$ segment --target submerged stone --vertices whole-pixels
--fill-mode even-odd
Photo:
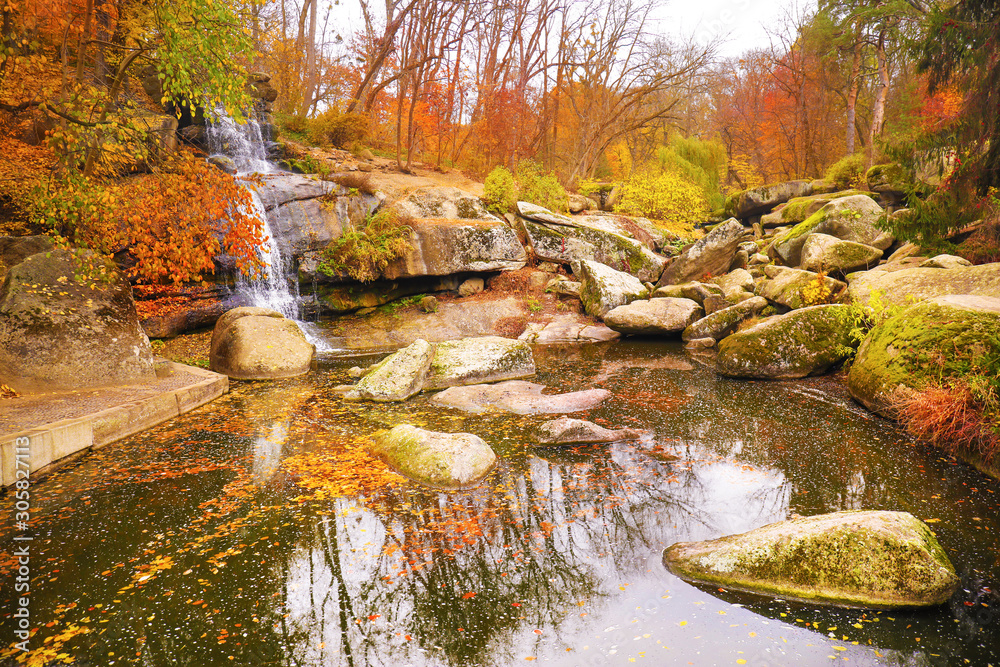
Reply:
[[[352,397],[380,402],[396,402],[403,401],[417,394],[423,389],[434,354],[434,347],[426,341],[419,339],[410,345],[390,355],[376,365],[363,376],[354,389]]]
[[[472,413],[482,413],[490,407],[518,414],[555,414],[576,412],[596,407],[611,395],[609,391],[602,389],[593,389],[556,395],[542,395],[545,385],[516,380],[490,385],[477,385],[449,388],[435,395],[430,401],[435,404],[459,409]]]
[[[642,432],[634,429],[607,429],[591,422],[584,420],[563,417],[545,423],[539,426],[533,435],[535,442],[548,445],[553,444],[586,444],[607,443],[628,440],[637,440],[642,436]]]
[[[424,388],[428,390],[529,377],[535,374],[535,365],[530,347],[523,341],[493,336],[442,342],[437,345]]]
[[[454,489],[468,487],[480,481],[495,465],[496,457],[489,445],[476,435],[467,433],[448,434],[426,430],[407,424],[401,424],[388,431],[380,431],[371,436],[370,450],[395,470],[407,477],[421,483],[435,488]]]
[[[679,333],[704,315],[703,309],[695,301],[684,298],[672,298],[668,297],[648,300],[637,300],[630,303],[613,309],[604,316],[605,325],[614,330],[626,334],[653,335],[666,335]]]
[[[946,602],[958,586],[959,580],[950,561],[928,527],[909,513],[882,511],[846,511],[779,522],[745,533],[702,542],[676,543],[664,551],[663,563],[674,574],[686,580],[736,590],[819,604],[866,608],[901,608],[933,606]]]

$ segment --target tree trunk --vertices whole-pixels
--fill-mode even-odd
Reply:
[[[846,152],[848,156],[855,152],[856,124],[856,108],[860,85],[860,76],[862,45],[859,26],[855,33],[855,38],[847,99],[846,146]]]
[[[876,45],[877,64],[879,80],[874,107],[867,151],[867,166],[871,167],[874,160],[876,143],[883,131],[885,120],[885,109],[890,81],[889,77],[888,66],[885,50],[885,40],[887,28],[883,28],[880,32]]]

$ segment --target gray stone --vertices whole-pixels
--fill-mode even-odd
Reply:
[[[542,423],[533,434],[534,442],[545,445],[562,444],[590,444],[637,440],[642,436],[642,432],[632,429],[619,429],[615,430],[607,429],[588,421],[564,417]]]
[[[0,382],[23,394],[30,393],[147,382],[155,379],[153,357],[148,339],[140,326],[129,282],[113,263],[90,251],[53,250],[30,255],[11,267],[0,289]]]
[[[519,339],[531,344],[540,345],[553,345],[606,342],[620,338],[621,334],[602,324],[594,324],[587,318],[572,314],[565,314],[556,317],[548,323],[530,323]]]
[[[923,262],[918,266],[922,268],[952,269],[972,266],[972,263],[967,259],[953,255],[945,254],[940,254]]]
[[[666,285],[658,287],[652,293],[651,298],[680,298],[689,299],[704,307],[704,303],[707,298],[714,296],[724,296],[723,288],[713,283],[704,283],[693,281],[676,285]]]
[[[530,347],[525,342],[492,336],[442,342],[438,344],[424,388],[428,390],[529,377],[535,374],[535,366]]]
[[[396,471],[413,480],[434,488],[453,489],[465,488],[476,484],[486,476],[496,463],[496,456],[488,444],[476,435],[465,433],[449,434],[425,430],[408,424],[401,424],[388,431],[377,432],[371,437],[369,449]]]
[[[679,333],[703,316],[704,312],[701,306],[689,299],[667,297],[648,300],[637,300],[625,305],[617,307],[606,313],[603,319],[608,327],[621,333],[647,335],[666,335]]]
[[[545,286],[545,291],[551,293],[578,298],[580,295],[581,283],[567,279],[565,276],[559,276],[547,282]]]
[[[758,315],[768,304],[767,300],[762,297],[756,296],[739,303],[714,312],[688,326],[682,333],[682,338],[685,342],[708,338],[718,341],[734,333],[742,322]]]
[[[686,580],[736,590],[810,603],[860,608],[885,609],[935,606],[947,602],[959,584],[954,568],[929,528],[909,513],[881,511],[846,511],[778,522],[745,533],[703,542],[676,543],[664,551],[664,563],[671,572]]]
[[[399,402],[404,401],[420,392],[424,387],[435,351],[433,346],[421,338],[410,345],[390,355],[366,372],[354,388],[354,396],[360,399],[382,402]]]
[[[417,190],[394,204],[395,208],[401,213],[417,219],[433,219],[459,221],[484,221],[497,224],[500,220],[488,211],[477,196],[453,187],[433,186]]]
[[[698,338],[686,341],[685,348],[695,351],[709,350],[715,348],[717,344],[717,340],[713,338]]]
[[[418,306],[423,313],[434,313],[438,311],[440,306],[440,302],[435,296],[427,295],[420,299]]]
[[[748,235],[744,227],[736,219],[732,218],[717,226],[707,235],[686,249],[666,267],[657,285],[668,285],[682,283],[703,278],[705,276],[719,276],[728,272],[739,245]]]
[[[473,220],[458,222],[451,220],[413,220],[408,223],[413,231],[411,238],[412,248],[402,257],[390,263],[383,272],[383,276],[389,280],[427,276],[442,276],[460,273],[476,273],[520,269],[526,265],[527,255],[515,232],[503,222],[494,218],[493,220]]]
[[[639,279],[632,275],[615,270],[601,263],[584,260],[574,264],[574,274],[581,279],[580,297],[588,314],[601,318],[616,307],[627,304],[635,300],[645,298],[648,294],[648,290]]]
[[[766,278],[757,286],[756,293],[777,304],[795,309],[833,300],[847,285],[843,282],[814,272],[775,266],[766,266],[764,270]]]
[[[574,214],[582,213],[592,207],[592,202],[588,197],[578,194],[568,194],[568,203],[569,211]]]
[[[869,197],[865,195],[857,195],[837,199],[827,204],[804,221],[777,237],[769,250],[771,257],[780,257],[783,262],[790,266],[800,265],[802,248],[808,236],[813,233],[822,233],[844,240],[864,244],[885,250],[895,241],[891,236],[875,227],[876,223],[884,213],[883,209]]]
[[[736,269],[724,275],[712,279],[712,283],[717,285],[722,289],[724,294],[729,298],[738,298],[742,292],[753,292],[755,287],[753,276],[746,269]]]
[[[800,267],[805,270],[816,272],[822,271],[842,275],[860,270],[865,270],[877,266],[883,255],[883,251],[868,245],[839,239],[822,233],[811,233],[807,237],[802,249]]]
[[[903,305],[948,294],[963,294],[981,296],[1000,297],[1000,262],[973,266],[948,269],[926,268],[910,268],[889,273],[877,270],[857,274],[852,277],[848,291],[848,297],[852,303],[867,305],[874,293],[887,306]]]
[[[784,315],[768,318],[756,325],[733,334],[720,341],[716,368],[719,373],[731,377],[765,379],[789,379],[821,374],[845,359],[854,343],[849,334],[851,326],[847,305],[820,305],[792,311]]]
[[[791,198],[806,196],[812,193],[811,181],[798,180],[768,185],[739,192],[730,197],[726,205],[726,213],[740,219],[758,215],[768,212],[778,204],[786,202]]]
[[[484,280],[480,277],[473,277],[463,281],[459,287],[459,295],[462,297],[466,297],[481,293],[484,288]]]
[[[0,281],[5,276],[8,269],[18,264],[29,256],[54,249],[54,244],[52,238],[46,235],[35,235],[33,236],[0,236]]]
[[[472,413],[480,413],[492,408],[523,415],[571,413],[590,409],[598,405],[612,395],[609,391],[602,389],[594,389],[555,395],[542,395],[545,385],[515,380],[491,385],[477,385],[449,388],[435,395],[431,400],[433,404],[455,408]]]

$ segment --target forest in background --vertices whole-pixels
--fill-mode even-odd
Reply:
[[[920,220],[939,237],[993,206],[1000,156],[998,117],[1000,7],[987,0],[969,0],[948,6],[917,0],[828,0],[769,29],[771,43],[733,58],[718,57],[718,43],[703,44],[654,33],[650,16],[659,3],[648,0],[359,0],[364,27],[351,35],[333,30],[344,7],[306,0],[216,2],[205,0],[2,0],[0,80],[4,165],[0,172],[0,201],[5,219],[47,227],[76,243],[109,251],[126,244],[157,258],[175,245],[203,246],[206,252],[157,267],[146,278],[198,278],[220,229],[203,234],[196,219],[178,226],[172,202],[190,195],[190,182],[211,183],[218,197],[201,198],[206,211],[216,213],[238,192],[210,169],[164,149],[160,116],[165,108],[179,116],[224,111],[238,119],[252,109],[251,73],[265,72],[275,90],[274,122],[286,139],[358,151],[367,148],[395,159],[403,172],[420,163],[443,169],[455,168],[481,179],[499,165],[515,173],[552,174],[565,189],[584,192],[610,180],[643,194],[628,213],[697,222],[721,212],[727,193],[778,181],[827,176],[862,188],[866,168],[888,160],[912,167],[920,159],[956,170],[935,189],[947,188]],[[253,228],[238,220],[224,228],[234,254],[247,256],[256,238]],[[156,181],[122,184],[121,175],[151,171]],[[142,202],[123,215],[115,202]],[[143,83],[151,77],[158,82],[156,100]]]

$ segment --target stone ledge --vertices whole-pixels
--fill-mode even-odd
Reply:
[[[229,381],[226,376],[202,369],[172,362],[165,362],[170,371],[182,371],[194,377],[195,382],[139,400],[120,404],[82,416],[53,422],[13,433],[0,434],[0,479],[4,488],[16,482],[16,444],[26,437],[30,456],[30,477],[33,481],[59,467],[78,458],[90,450],[105,446],[199,407],[228,392]]]

